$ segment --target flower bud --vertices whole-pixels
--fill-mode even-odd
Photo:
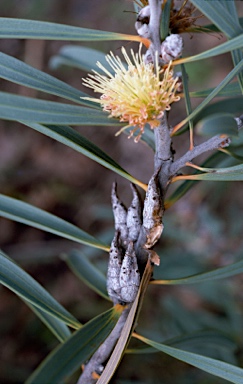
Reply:
[[[172,34],[169,36],[162,42],[161,47],[161,54],[162,58],[165,63],[169,63],[172,60],[174,60],[180,56],[181,56],[183,47],[183,40],[181,36],[177,34]]]
[[[150,7],[148,6],[143,7],[138,14],[137,20],[135,24],[135,28],[136,28],[138,34],[142,37],[149,39],[150,37],[150,30],[149,26],[150,16]]]

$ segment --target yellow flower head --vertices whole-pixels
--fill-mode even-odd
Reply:
[[[140,131],[135,141],[138,141],[144,131],[145,124],[148,123],[152,129],[156,128],[159,124],[165,110],[170,110],[170,104],[179,100],[180,98],[176,93],[178,87],[177,82],[178,79],[173,77],[173,72],[170,65],[165,69],[160,69],[158,63],[158,57],[155,61],[155,68],[153,64],[145,64],[141,52],[141,48],[136,54],[131,50],[132,59],[130,59],[124,47],[122,47],[122,53],[127,63],[127,67],[122,63],[121,59],[112,53],[106,56],[107,61],[115,74],[110,73],[99,61],[97,65],[106,75],[100,74],[96,71],[87,78],[82,80],[84,85],[92,89],[96,92],[102,94],[100,98],[84,98],[101,104],[104,111],[109,112],[109,117],[117,118],[122,122],[129,123],[118,132],[119,133],[129,127],[134,127],[130,133],[130,138],[136,130]]]

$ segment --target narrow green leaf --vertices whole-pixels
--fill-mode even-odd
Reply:
[[[230,37],[235,36],[242,32],[240,25],[235,18],[235,13],[229,12],[226,5],[224,1],[220,0],[209,1],[191,0],[192,3],[206,16],[227,36]]]
[[[57,56],[52,57],[49,64],[52,69],[55,69],[62,65],[66,65],[84,70],[89,72],[92,68],[99,72],[99,68],[96,65],[98,60],[105,68],[107,66],[107,62],[105,58],[105,53],[99,51],[91,48],[78,46],[74,45],[67,45],[62,47]],[[109,72],[113,70],[109,68]]]
[[[237,96],[241,95],[241,90],[239,85],[236,81],[225,86],[217,95],[217,97],[224,97],[229,96],[227,97]],[[211,88],[206,90],[201,90],[192,92],[191,91],[189,96],[197,98],[195,97],[203,98],[207,97],[215,88]]]
[[[204,283],[204,282],[216,280],[229,277],[232,276],[243,273],[243,260],[233,263],[224,267],[219,268],[212,271],[207,272],[194,275],[178,279],[162,280],[158,279],[151,281],[151,284],[172,285],[183,284],[187,284]]]
[[[140,0],[135,0],[137,1],[133,1],[134,9],[136,13],[140,13],[139,12],[144,5],[143,4]]]
[[[121,312],[117,310],[114,307],[96,317],[84,325],[81,329],[76,332],[63,344],[59,346],[53,351],[47,357],[27,380],[25,384],[42,384],[44,383],[59,384],[66,382],[66,379],[72,375],[77,370],[87,361],[107,337],[114,327],[119,317]]]
[[[233,62],[235,66],[240,62],[243,60],[243,50],[237,49],[239,50],[236,50],[231,53],[233,60]],[[239,85],[241,90],[242,95],[243,93],[243,71],[240,71],[237,76]]]
[[[215,25],[230,39],[234,38],[238,35],[242,35],[243,29],[240,24],[237,13],[236,6],[234,1],[221,0],[211,1],[212,2],[206,1],[203,2],[198,0],[194,0],[193,2],[208,18],[212,20]],[[243,58],[243,53],[240,49],[232,51],[232,56],[234,65],[237,65]],[[243,93],[243,74],[239,72],[238,76],[238,80],[241,88],[241,92]]]
[[[242,384],[243,369],[227,363],[214,359],[197,354],[189,352],[162,344],[156,342],[146,338],[140,335],[136,335],[136,338],[153,347],[179,360],[189,364],[213,375],[224,379],[236,384]]]
[[[184,97],[186,109],[187,116],[188,116],[192,113],[192,109],[189,91],[188,82],[188,76],[184,64],[181,64],[181,68],[182,78],[183,83]],[[193,141],[193,121],[191,120],[189,120],[189,124],[190,140],[190,147]]]
[[[230,13],[230,16],[234,22],[235,26],[234,24],[235,32],[239,27],[240,26],[239,21],[236,6],[235,1],[221,0],[221,4],[222,2],[226,10],[226,14],[228,11],[228,16]]]
[[[184,63],[193,62],[204,59],[208,59],[208,58],[223,54],[224,53],[232,51],[236,49],[241,49],[243,46],[243,33],[240,34],[240,35],[218,46],[199,54],[192,56],[176,60],[174,64],[179,64]]]
[[[219,352],[222,350],[226,350],[234,353],[236,349],[236,345],[231,338],[226,335],[213,330],[199,331],[193,332],[189,334],[185,334],[163,341],[163,344],[174,347],[188,350],[192,352],[197,352],[203,349],[205,355],[207,350],[210,353],[213,349]],[[127,349],[125,354],[137,354],[156,353],[160,352],[158,350],[152,347],[141,347],[139,348]]]
[[[134,39],[138,41],[142,40],[137,36],[132,36],[123,34],[83,28],[61,24],[48,22],[11,18],[0,18],[0,38],[25,39],[59,40],[78,41],[93,41],[126,40]]]
[[[74,273],[76,275],[87,285],[93,290],[106,299],[110,300],[107,293],[106,284],[106,279],[104,275],[84,256],[81,252],[77,250],[73,250],[70,254],[64,256],[64,259],[70,268]]]
[[[238,160],[242,163],[243,163],[243,156],[236,153],[230,149],[231,150],[227,149],[221,149],[222,152]],[[235,149],[237,150],[238,148],[231,147],[229,148]]]
[[[163,10],[161,18],[160,27],[160,33],[162,41],[168,36],[169,32],[170,13],[171,11],[171,0],[167,0],[163,5]]]
[[[243,164],[239,165],[226,168],[221,168],[209,169],[210,172],[199,174],[181,176],[181,179],[193,180],[222,181],[243,181]]]
[[[216,106],[221,106],[222,101],[209,106],[208,105],[214,97],[216,97],[219,92],[232,80],[243,67],[243,59],[222,81],[200,104],[194,111],[176,126],[174,131],[176,132],[182,127],[186,124],[192,119],[196,122],[212,113],[223,112],[227,111],[229,113],[235,114],[240,108],[240,113],[242,113],[242,105],[243,97],[232,98],[228,100],[223,100],[223,104],[225,109],[217,109]],[[227,108],[225,105],[226,102]]]
[[[71,335],[71,333],[69,329],[64,322],[56,318],[41,310],[40,308],[36,307],[28,302],[24,300],[25,302],[36,315],[47,327],[53,334],[62,343],[66,341]]]
[[[79,133],[72,128],[68,126],[62,125],[44,125],[36,123],[22,122],[24,124],[39,132],[48,136],[70,147],[80,153],[95,161],[105,167],[113,171],[132,182],[140,186],[141,188],[146,189],[146,185],[131,175],[127,172],[117,163],[110,157],[98,147]]]
[[[96,104],[86,100],[81,99],[81,97],[87,97],[88,95],[55,78],[54,77],[32,67],[17,59],[7,55],[3,53],[0,53],[0,77],[9,81],[28,87],[35,89],[64,98],[68,99],[80,104],[84,104],[92,107],[97,108]]]
[[[237,123],[233,116],[228,113],[223,113],[219,114],[213,114],[200,121],[197,127],[197,133],[201,135],[209,135],[226,134],[230,136],[238,136],[238,128]]]
[[[4,285],[14,292],[19,296],[44,312],[60,320],[66,324],[76,329],[80,328],[80,323],[45,290],[40,284],[36,281],[26,272],[22,269],[8,257],[4,253],[0,251],[0,283]]]
[[[221,100],[205,106],[204,110],[199,109],[197,113],[195,113],[195,117],[194,120],[195,124],[202,119],[213,114],[225,113],[226,111],[231,114],[235,116],[242,114],[243,96],[237,96],[239,97],[235,97],[228,99]],[[193,113],[196,111],[195,109]]]
[[[4,92],[0,92],[0,118],[8,120],[34,122],[49,124],[58,124],[62,125],[66,124],[75,125],[103,125],[107,126],[122,125],[116,119],[108,118],[108,114],[102,111],[91,108],[43,100],[39,100],[27,97],[20,96]]]
[[[196,181],[188,180],[184,182],[166,199],[165,204],[166,210],[174,204],[190,190],[198,181]],[[215,166],[215,162],[217,164],[224,156],[221,152],[217,152],[212,155],[201,165],[202,167]]]
[[[205,30],[206,31],[210,33],[211,32],[220,32],[219,28],[216,26],[212,24],[208,25],[206,25],[204,26]],[[241,18],[238,18],[238,22],[242,29],[243,29],[243,17],[239,17]],[[192,31],[196,33],[201,32],[200,29],[196,28],[192,28]]]
[[[33,206],[22,201],[6,196],[0,194],[0,216],[16,221],[29,225],[34,227],[57,235],[79,243],[85,244],[90,246],[108,251],[110,247],[104,244],[97,240],[92,236],[73,225],[51,214]]]

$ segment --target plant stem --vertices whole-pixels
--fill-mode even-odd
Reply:
[[[200,155],[208,151],[226,147],[228,146],[230,142],[229,138],[224,136],[225,135],[216,135],[205,142],[201,144],[196,146],[191,150],[190,150],[180,158],[172,164],[170,170],[171,176],[175,175],[178,171],[180,169],[186,165],[189,162]]]
[[[89,361],[86,365],[77,383],[78,384],[95,384],[97,380],[99,374],[101,374],[104,367],[104,363],[108,360],[119,338],[125,323],[130,310],[131,305],[128,305],[123,311],[116,325],[112,331],[104,342],[93,355]]]

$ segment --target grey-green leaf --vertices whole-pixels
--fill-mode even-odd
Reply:
[[[183,178],[191,180],[197,180],[218,181],[243,181],[243,164],[239,165],[225,168],[222,168],[208,169],[206,173],[190,175],[183,177]]]
[[[243,96],[239,96],[237,97],[233,97],[229,99],[226,99],[218,101],[206,106],[202,110],[198,110],[198,115],[196,112],[195,115],[194,122],[196,123],[200,120],[209,116],[213,114],[218,114],[218,113],[222,114],[226,112],[231,114],[235,116],[242,114],[243,104]]]
[[[228,41],[221,44],[220,45],[208,50],[196,55],[187,57],[185,58],[179,59],[178,62],[186,63],[189,62],[194,62],[199,60],[206,59],[228,52],[238,49],[242,49],[243,45],[243,34],[242,32],[239,36],[235,37]]]
[[[81,329],[76,332],[63,344],[59,346],[51,353],[47,357],[27,380],[25,384],[45,384],[43,383],[60,384],[66,382],[65,380],[70,376],[86,362],[106,338],[114,327],[119,317],[120,313],[114,309],[114,307],[96,317],[83,326]]]
[[[58,141],[95,161],[100,164],[109,169],[115,172],[135,184],[140,185],[143,189],[146,186],[127,172],[117,163],[97,146],[72,128],[68,126],[64,125],[44,125],[36,123],[22,122],[24,124],[43,134],[44,134]]]
[[[220,0],[209,1],[191,0],[192,3],[206,16],[218,27],[220,31],[224,32],[228,37],[236,36],[238,34],[242,32],[241,26],[234,16],[236,15],[229,11],[224,1]],[[229,3],[232,1],[228,1]]]
[[[0,38],[25,39],[59,40],[78,41],[94,41],[117,40],[129,40],[129,35],[123,34],[90,29],[78,27],[55,23],[32,20],[19,19],[15,18],[0,18]]]
[[[93,290],[106,299],[110,300],[107,293],[106,284],[106,279],[103,273],[100,272],[87,258],[84,254],[77,250],[73,250],[69,254],[64,256],[64,260],[65,260],[72,271],[87,285]]]
[[[49,232],[76,242],[88,245],[93,247],[102,249],[109,252],[109,246],[106,245],[95,239],[94,237],[83,231],[74,225],[69,223],[62,219],[45,211],[19,200],[6,196],[0,194],[0,216],[23,223],[45,231]]]
[[[71,336],[71,333],[69,329],[65,323],[57,318],[54,317],[43,311],[39,308],[26,301],[25,302],[36,315],[42,321],[58,340],[62,343],[66,340]]]
[[[226,96],[230,97],[234,96],[238,96],[242,94],[241,91],[239,84],[236,81],[225,86],[217,95],[217,97],[226,97]],[[194,92],[190,92],[190,96],[192,97],[196,97],[203,98],[207,97],[215,88],[210,88],[210,89],[195,91]]]
[[[62,47],[57,56],[52,57],[49,64],[52,69],[55,69],[62,65],[66,65],[77,68],[87,71],[94,69],[99,73],[99,68],[97,68],[96,64],[98,60],[103,66],[107,66],[107,62],[105,58],[105,54],[97,50],[88,47],[84,47],[73,45],[67,45]],[[110,67],[109,70],[110,72]]]
[[[243,260],[239,261],[231,264],[224,267],[219,268],[212,271],[202,273],[178,279],[164,280],[155,280],[151,282],[154,284],[166,284],[170,285],[185,284],[189,284],[202,283],[219,279],[225,278],[239,274],[243,273]]]
[[[236,384],[242,384],[243,369],[233,365],[214,359],[207,357],[194,353],[189,352],[162,344],[156,342],[139,335],[135,336],[140,340],[149,345],[177,359],[189,364],[213,375],[224,379]]]
[[[19,296],[30,303],[34,306],[40,309],[46,313],[60,320],[66,324],[76,329],[80,328],[81,324],[63,307],[35,280],[8,257],[4,253],[0,251],[0,283],[4,285],[14,292]]]
[[[27,97],[20,96],[4,92],[0,92],[0,118],[8,120],[34,122],[49,124],[58,124],[63,125],[67,124],[74,125],[103,125],[107,126],[122,125],[116,119],[108,118],[108,114],[102,111],[91,108],[43,100],[39,100]]]
[[[221,114],[213,114],[206,118],[201,120],[198,125],[197,128],[197,133],[201,135],[209,135],[226,134],[230,136],[238,136],[238,128],[237,123],[233,115],[231,115],[228,113],[223,113]]]
[[[0,53],[0,77],[9,81],[20,84],[24,86],[32,88],[51,94],[56,95],[60,97],[68,99],[80,104],[84,104],[93,107],[97,108],[96,104],[86,100],[81,99],[81,97],[87,97],[88,95],[69,85],[59,80],[54,77],[34,68],[15,58],[7,55],[3,53]],[[81,84],[81,79],[80,79],[78,84],[82,85]]]

